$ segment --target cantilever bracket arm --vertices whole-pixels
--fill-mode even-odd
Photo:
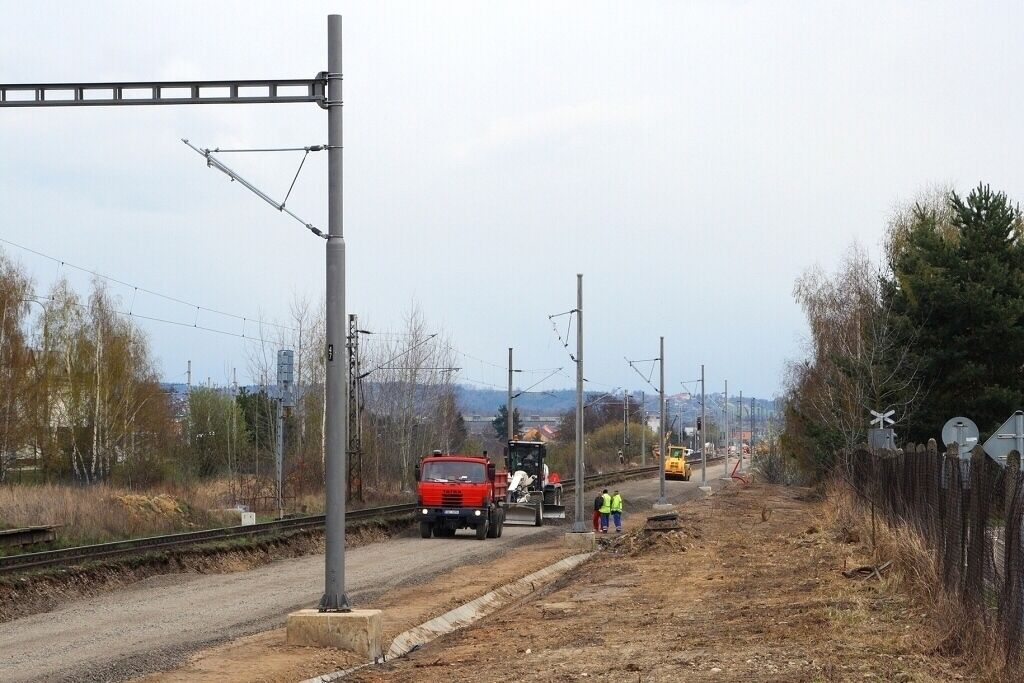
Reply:
[[[198,148],[186,139],[182,139],[182,142],[205,158],[208,167],[215,168],[229,177],[232,181],[236,181],[279,211],[287,214],[300,223],[317,237],[328,239],[326,234],[285,207],[283,202],[279,203],[248,181],[243,178],[213,155],[210,150]]]

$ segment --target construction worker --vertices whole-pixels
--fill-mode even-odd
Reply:
[[[592,520],[592,525],[595,532],[599,531],[600,513],[600,509],[603,503],[603,495],[598,495],[594,500]]]
[[[611,512],[611,504],[612,498],[607,489],[604,489],[601,496],[602,503],[599,509],[600,514],[601,530],[602,533],[607,533],[609,524],[609,516]]]
[[[623,504],[622,497],[618,490],[615,490],[611,498],[610,508],[617,534],[622,532],[622,516]]]

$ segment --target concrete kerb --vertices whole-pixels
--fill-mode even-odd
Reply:
[[[480,619],[493,613],[513,601],[529,595],[593,556],[593,551],[570,556],[477,598],[396,636],[386,654],[380,659],[358,666],[325,674],[302,681],[302,683],[325,683],[338,680],[350,674],[375,664],[402,657],[443,635],[468,626]]]

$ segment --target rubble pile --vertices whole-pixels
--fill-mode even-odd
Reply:
[[[687,552],[690,542],[701,539],[700,531],[678,527],[670,530],[660,530],[642,529],[606,539],[600,538],[599,542],[604,550],[613,554],[633,557],[649,553],[672,553]]]

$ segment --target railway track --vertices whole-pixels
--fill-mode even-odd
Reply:
[[[186,548],[203,544],[286,532],[305,531],[323,528],[325,524],[325,515],[311,515],[242,526],[235,526],[120,541],[0,557],[0,574],[59,566],[72,566],[82,563],[161,551]],[[414,502],[347,511],[346,520],[391,519],[411,514],[417,507]],[[608,483],[657,472],[657,465],[586,476],[586,482],[590,485]],[[574,490],[574,479],[563,479],[563,491]]]

